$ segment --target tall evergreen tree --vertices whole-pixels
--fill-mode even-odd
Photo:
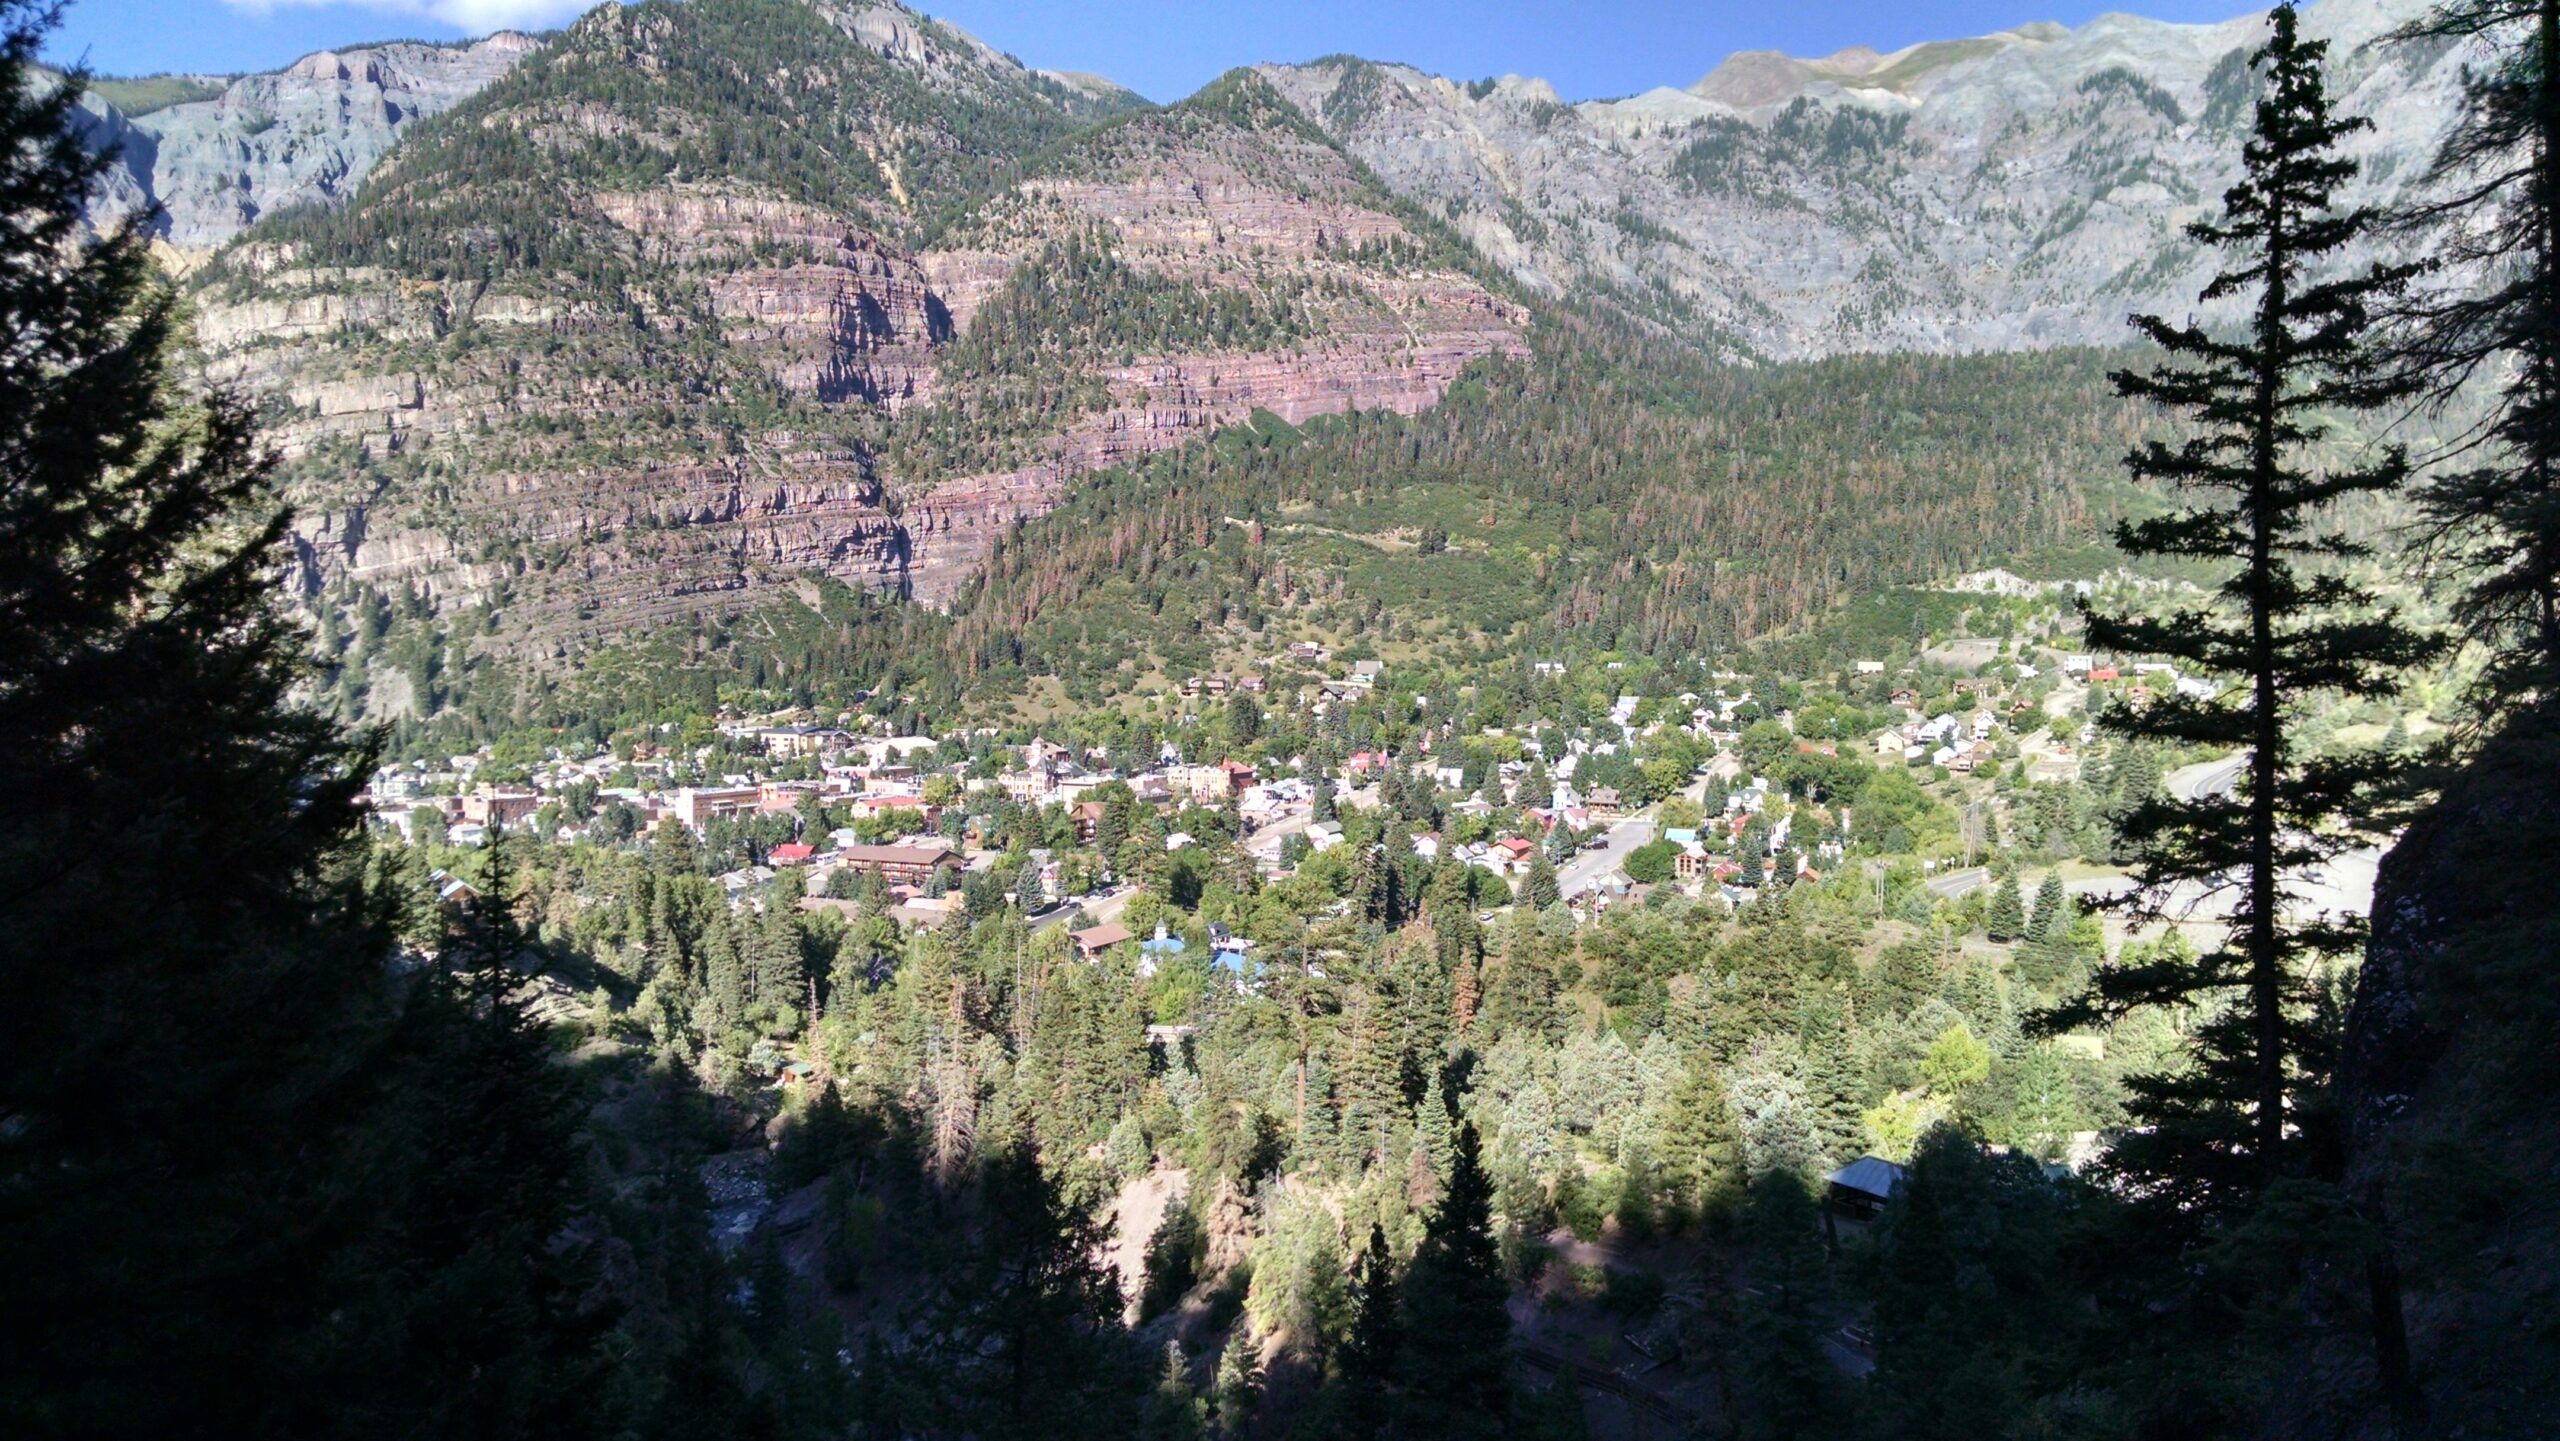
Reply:
[[[574,1253],[553,1249],[583,1204],[566,1091],[538,1028],[510,1000],[519,943],[496,906],[439,927],[398,923],[415,898],[360,845],[353,802],[374,755],[295,700],[304,639],[272,606],[285,521],[247,405],[221,395],[190,403],[173,295],[151,270],[140,216],[93,236],[84,214],[110,161],[83,148],[77,71],[57,83],[36,69],[50,6],[0,0],[0,567],[0,1238],[0,1431],[15,1436],[563,1436],[614,1431],[622,1422]],[[398,967],[403,932],[427,938]]]
[[[1248,1326],[1232,1328],[1221,1352],[1213,1380],[1213,1409],[1220,1437],[1233,1441],[1249,1435],[1261,1401],[1264,1375],[1259,1363],[1259,1343]]]
[[[2012,872],[2003,878],[1985,918],[1985,931],[1991,940],[2004,942],[2016,940],[2024,933],[2026,922],[2024,903],[2016,874]]]
[[[1684,1208],[1700,1214],[1726,1209],[1737,1196],[1741,1175],[1740,1134],[1720,1076],[1709,1057],[1696,1055],[1672,1093],[1661,1142],[1665,1175]]]
[[[2056,927],[2069,925],[2065,912],[2066,892],[2059,870],[2052,870],[2041,881],[2034,898],[2025,933],[2028,939],[2039,946],[2048,945],[2054,940]]]
[[[1532,909],[1543,910],[1558,903],[1562,898],[1560,881],[1555,865],[1542,849],[1533,854],[1521,887],[1520,900]]]
[[[1107,1434],[1132,1422],[1138,1378],[1125,1350],[1117,1282],[1102,1256],[1101,1228],[1069,1206],[1026,1144],[995,1155],[981,1175],[977,1231],[944,1259],[936,1298],[922,1320],[924,1359],[933,1368],[947,1431],[984,1437],[1044,1437],[1065,1434]]]
[[[1156,1386],[1147,1401],[1139,1434],[1143,1441],[1204,1441],[1208,1434],[1206,1401],[1190,1385],[1187,1363],[1178,1340],[1166,1342],[1163,1366]]]
[[[2421,487],[2418,498],[2443,558],[2466,583],[2455,616],[2489,650],[2480,695],[2493,713],[2547,704],[2560,695],[2560,0],[2447,0],[2395,34],[2400,41],[2428,47],[2469,41],[2490,47],[2490,63],[2467,71],[2463,105],[2403,223],[2419,234],[2454,285],[2422,294],[2404,310],[2408,323],[2396,348],[2405,374],[2441,403],[2472,392],[2475,377],[2497,376],[2490,415],[2470,448]]]
[[[1356,1295],[1350,1332],[1336,1356],[1344,1391],[1341,1421],[1336,1433],[1347,1439],[1377,1437],[1387,1424],[1387,1389],[1399,1367],[1403,1336],[1395,1263],[1382,1226],[1373,1223],[1368,1243],[1355,1272]]]
[[[1791,1438],[1817,1434],[1835,1407],[1836,1374],[1821,1342],[1830,1295],[1829,1274],[1821,1246],[1817,1206],[1802,1176],[1781,1168],[1752,1180],[1744,1217],[1745,1255],[1744,1282],[1752,1300],[1741,1312],[1737,1346],[1738,1434],[1747,1438]]]
[[[1444,1070],[1435,1054],[1429,1060],[1424,1096],[1416,1110],[1416,1140],[1428,1157],[1436,1183],[1444,1183],[1455,1161],[1456,1138],[1444,1082]]]
[[[1400,1371],[1403,1384],[1397,1403],[1398,1435],[1419,1441],[1502,1436],[1510,1413],[1508,1291],[1492,1226],[1492,1180],[1484,1169],[1477,1129],[1470,1123],[1462,1126],[1443,1201],[1426,1226],[1425,1237],[1406,1278],[1403,1310],[1405,1335],[1428,1338],[1428,1345],[1403,1347]]]
[[[2383,697],[2434,648],[2373,607],[2370,595],[2340,570],[2368,550],[2325,522],[2337,499],[2399,486],[2409,467],[2395,448],[2362,467],[2316,468],[2308,456],[2330,433],[2323,416],[2375,409],[2409,392],[2379,367],[2369,340],[2371,309],[2405,285],[2411,266],[2323,274],[2375,229],[2371,211],[2338,208],[2333,196],[2357,171],[2337,145],[2370,122],[2334,114],[2322,75],[2325,45],[2302,39],[2293,7],[2276,8],[2269,41],[2251,59],[2264,84],[2239,181],[2226,195],[2223,215],[2194,222],[2189,234],[2231,257],[2201,299],[2246,301],[2247,330],[2234,338],[2145,315],[2135,325],[2169,356],[2156,370],[2118,374],[2120,393],[2154,403],[2188,423],[2188,439],[2146,442],[2127,459],[2133,476],[2205,498],[2200,503],[2120,529],[2128,553],[2218,563],[2228,571],[2209,605],[2165,615],[2091,614],[2090,642],[2115,651],[2164,655],[2195,671],[2239,679],[2219,697],[2163,696],[2144,709],[2111,711],[2103,723],[2134,740],[2241,748],[2248,765],[2235,795],[2154,799],[2127,813],[2122,827],[2138,853],[2136,907],[2156,913],[2179,886],[2237,884],[2229,939],[2202,957],[2109,969],[2063,1018],[2086,1018],[2146,1005],[2229,1003],[2197,1031],[2195,1067],[2135,1081],[2131,1110],[2142,1125],[2115,1153],[2129,1175],[2189,1203],[2244,1194],[2282,1173],[2293,1100],[2320,1063],[2306,963],[2348,950],[2360,933],[2348,922],[2288,920],[2286,878],[2347,848],[2388,756],[2307,757],[2295,744],[2300,709],[2316,694]]]
[[[2082,1323],[2064,1254],[2070,1198],[2022,1154],[1992,1154],[1955,1127],[1938,1127],[1922,1138],[1903,1185],[1872,1232],[1865,1287],[1874,1302],[1877,1368],[1872,1379],[1899,1436],[1961,1441],[2002,1431],[1998,1419],[2025,1416]]]

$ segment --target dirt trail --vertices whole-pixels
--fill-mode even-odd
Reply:
[[[1113,1236],[1106,1248],[1106,1259],[1116,1268],[1123,1297],[1133,1303],[1143,1290],[1145,1250],[1174,1199],[1187,1192],[1188,1172],[1178,1169],[1157,1170],[1126,1185],[1114,1202]]]

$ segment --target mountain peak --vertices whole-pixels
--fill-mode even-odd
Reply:
[[[1867,46],[1853,46],[1820,58],[1802,59],[1774,51],[1743,52],[1730,57],[1690,88],[1691,94],[1741,110],[1754,110],[1785,102],[1821,83],[1852,91],[1885,92],[1911,99],[1922,83],[1957,65],[1999,53],[2015,45],[2050,42],[2028,30],[2068,36],[2061,26],[2049,24],[1970,38],[1924,42],[1886,53]]]
[[[1392,187],[1430,210],[1539,294],[1606,291],[1674,334],[1740,353],[1780,358],[1853,350],[2013,348],[2120,340],[2128,311],[2191,305],[2202,260],[2180,231],[2226,183],[2252,86],[2243,58],[2266,33],[2263,13],[2201,26],[2109,13],[2073,30],[2046,21],[1975,37],[1802,57],[1764,50],[1733,55],[1692,86],[1557,109],[1486,102],[1493,90],[1353,61],[1268,70],[1290,99]],[[2323,0],[2305,10],[2305,31],[2329,41],[2341,105],[2377,122],[2351,142],[2380,198],[2419,169],[2453,108],[2470,53],[2364,43],[2422,12],[2429,0]]]

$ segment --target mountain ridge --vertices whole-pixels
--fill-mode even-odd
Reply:
[[[2120,345],[2125,310],[2185,306],[2203,263],[2175,227],[2203,207],[2242,117],[2248,20],[2184,28],[2123,17],[1804,62],[1742,56],[1692,87],[1761,97],[1753,114],[1686,91],[1566,106],[1538,79],[1466,84],[1349,57],[1242,69],[1167,108],[1053,77],[911,10],[827,0],[699,0],[598,8],[441,113],[416,119],[354,188],[257,217],[188,281],[211,376],[266,398],[301,521],[295,587],[325,625],[388,605],[425,616],[440,660],[352,654],[341,699],[381,715],[433,712],[437,677],[497,658],[546,666],[630,635],[719,625],[820,579],[942,607],[959,603],[1000,553],[1016,584],[986,645],[1019,648],[1024,616],[1057,593],[1039,558],[1071,542],[1039,525],[1090,477],[1265,416],[1284,427],[1351,411],[1423,412],[1479,363],[1525,357],[1544,335],[1537,394],[1622,369],[1621,326],[1709,361]],[[1590,591],[1565,609],[1595,616],[1658,561],[1701,577],[1754,558],[1621,536],[1605,582],[1543,540],[1513,557],[1539,579],[1506,613],[1547,605],[1549,578]],[[2407,62],[2359,43],[2342,67],[2356,95],[2410,105],[2370,153],[2399,170],[2459,55]],[[1793,623],[1836,589],[1858,526],[1817,528],[1806,570],[1711,628],[1718,643]],[[1676,397],[1632,401],[1627,424],[1654,437],[1611,481],[1654,508]],[[1061,518],[1138,535],[1169,557],[1189,542],[1142,498]],[[2011,446],[1991,463],[2035,466],[2034,488],[2103,485],[2096,450],[2055,463]],[[2331,34],[2374,35],[2417,0],[2324,0]],[[2057,494],[2037,546],[2087,544],[2107,508]],[[1937,546],[1957,566],[1997,562],[1980,532]],[[1815,480],[1774,470],[1758,479],[1809,505]],[[1465,448],[1466,438],[1417,427],[1395,443]],[[1651,605],[1721,605],[1680,581]],[[1261,594],[1259,579],[1219,580],[1222,605]],[[1344,513],[1395,518],[1355,496]]]
[[[121,160],[108,175],[106,201],[92,212],[103,221],[157,208],[149,227],[183,260],[227,242],[265,215],[302,205],[334,203],[349,195],[416,122],[449,109],[498,78],[539,47],[537,37],[504,30],[474,41],[448,44],[404,40],[314,51],[275,71],[219,79],[219,93],[131,114],[95,93],[84,100],[94,144],[121,146]]]
[[[1858,49],[1812,61],[1762,52],[1734,56],[1691,87],[1564,106],[1542,80],[1463,84],[1412,69],[1341,58],[1261,70],[1394,189],[1452,225],[1523,284],[1546,296],[1603,291],[1657,327],[1736,358],[1806,357],[1869,349],[1969,350],[2120,341],[2128,311],[2190,307],[2207,265],[2180,232],[2227,184],[2245,115],[2246,59],[2264,16],[2190,27],[2110,13],[2074,31],[2037,25],[1882,54]],[[2342,103],[2378,122],[2347,148],[2369,166],[2358,199],[2388,199],[2418,170],[2453,110],[2465,49],[2384,47],[2375,41],[2425,8],[2421,0],[2323,0],[2305,10],[2305,28],[2332,41]]]
[[[1425,408],[1477,357],[1519,351],[1525,320],[1456,242],[1414,230],[1364,170],[1248,71],[1167,109],[1113,110],[907,13],[778,0],[697,0],[601,9],[406,143],[343,207],[308,207],[245,231],[194,276],[197,328],[215,378],[276,399],[270,419],[301,514],[298,590],[324,616],[414,593],[444,621],[475,615],[456,656],[562,657],[596,639],[734,614],[817,576],[935,604],[953,595],[1003,533],[1050,510],[1078,476],[1180,444],[1263,411],[1294,421],[1341,410]],[[375,705],[432,709],[431,674]]]

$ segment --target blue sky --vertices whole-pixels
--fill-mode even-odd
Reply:
[[[1102,72],[1156,100],[1177,99],[1233,65],[1345,52],[1410,63],[1461,79],[1508,72],[1545,76],[1570,100],[1628,94],[1659,84],[1686,85],[1734,50],[1771,48],[1816,55],[1859,43],[1887,50],[1923,40],[1967,36],[2046,18],[2076,25],[2110,9],[2129,9],[2164,20],[2218,21],[2262,6],[2249,0],[1808,0],[1775,4],[1762,0],[1476,0],[927,0],[923,7],[1036,66]],[[581,0],[75,0],[53,50],[57,59],[79,58],[105,73],[271,70],[313,49],[395,37],[450,39],[501,28],[548,29],[588,8]]]

